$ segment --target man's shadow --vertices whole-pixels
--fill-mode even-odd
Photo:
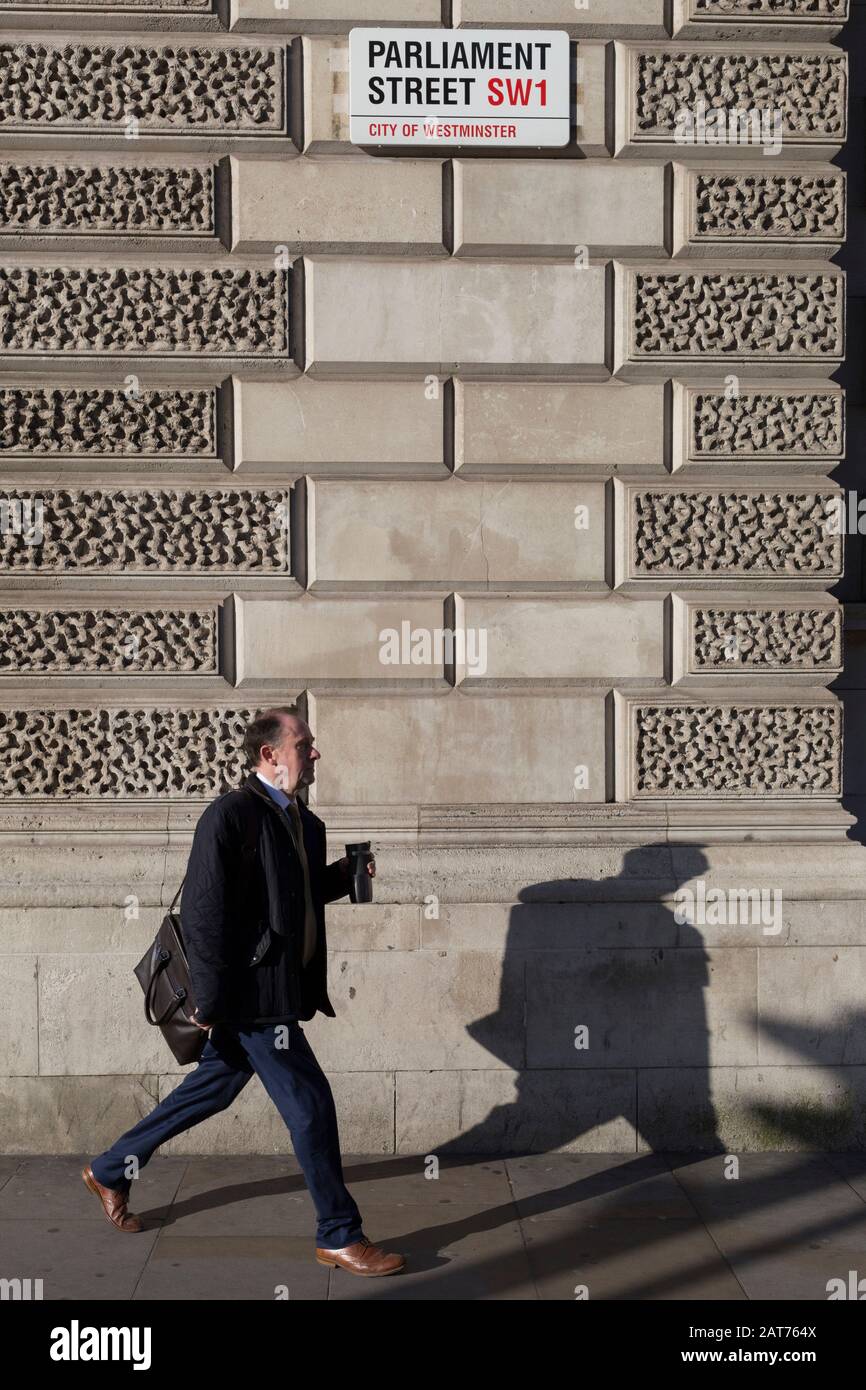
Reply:
[[[703,876],[709,864],[700,847],[682,846],[666,856],[669,868],[661,889],[646,875],[654,855],[641,847],[625,852],[620,875],[602,880],[559,880],[525,887],[511,912],[503,957],[498,1010],[467,1025],[468,1034],[515,1075],[516,1095],[466,1130],[434,1148],[437,1155],[480,1154],[514,1155],[562,1150],[592,1128],[601,1132],[595,1151],[622,1150],[623,1127],[634,1127],[648,1149],[693,1149],[703,1153],[724,1152],[709,1088],[710,1036],[704,992],[709,983],[708,958],[701,933],[687,921],[680,922],[663,898]],[[637,1069],[653,1069],[647,1095],[634,1083]]]

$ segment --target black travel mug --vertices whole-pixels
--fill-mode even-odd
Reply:
[[[367,870],[367,865],[372,861],[374,856],[371,851],[371,843],[367,841],[354,844],[345,844],[345,850],[350,862],[352,878],[350,888],[350,900],[355,903],[373,901],[372,884],[372,879]]]

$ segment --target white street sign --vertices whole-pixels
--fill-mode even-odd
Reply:
[[[570,39],[565,31],[404,29],[356,28],[350,32],[349,59],[350,87],[350,141],[363,145],[478,145],[510,148],[533,146],[559,147],[569,143],[571,98]]]

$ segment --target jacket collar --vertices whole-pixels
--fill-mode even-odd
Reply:
[[[255,771],[251,771],[243,783],[242,788],[251,792],[262,800],[275,812],[282,817],[287,816],[287,812],[283,810],[265,788]],[[308,812],[306,807],[297,796],[294,801],[298,808],[302,821]]]

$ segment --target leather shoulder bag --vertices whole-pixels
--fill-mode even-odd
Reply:
[[[191,1022],[189,1016],[195,1009],[195,1005],[188,962],[183,940],[180,915],[175,910],[183,885],[182,881],[152,944],[133,970],[145,994],[144,1011],[148,1023],[159,1027],[178,1063],[188,1064],[199,1060],[209,1034]]]
[[[149,949],[133,969],[144,992],[144,1010],[147,1023],[160,1028],[169,1047],[178,1062],[184,1065],[199,1061],[209,1034],[189,1020],[197,1007],[183,938],[181,914],[175,910],[185,882],[184,877]],[[251,858],[256,854],[258,821],[252,816],[245,827],[244,853]]]

